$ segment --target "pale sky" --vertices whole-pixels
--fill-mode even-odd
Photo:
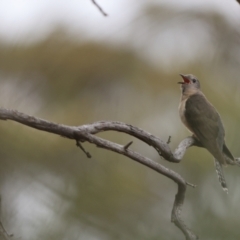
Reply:
[[[73,0],[69,1],[63,0],[0,0],[0,38],[8,42],[22,42],[31,41],[43,38],[52,31],[54,27],[61,24],[67,27],[69,31],[78,34],[84,33],[97,40],[109,35],[114,39],[118,39],[121,34],[131,23],[136,13],[145,5],[151,3],[163,4],[175,6],[179,8],[185,8],[204,9],[209,10],[214,9],[226,16],[232,21],[240,22],[240,7],[235,0],[97,0],[98,4],[109,14],[109,17],[103,17],[90,0]]]

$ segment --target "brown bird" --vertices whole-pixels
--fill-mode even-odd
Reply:
[[[184,125],[193,133],[193,137],[195,137],[203,147],[205,147],[213,156],[215,160],[215,166],[219,181],[224,191],[228,192],[228,190],[223,171],[222,165],[226,165],[224,154],[231,159],[235,161],[233,156],[227,147],[224,140],[225,134],[224,127],[219,114],[212,104],[210,103],[202,92],[200,88],[200,82],[196,77],[191,74],[184,75],[180,74],[183,79],[183,82],[178,82],[181,86],[182,94],[179,106],[179,111],[180,117]]]

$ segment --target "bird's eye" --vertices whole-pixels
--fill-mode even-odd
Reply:
[[[192,82],[195,83],[196,83],[196,79],[193,79]]]

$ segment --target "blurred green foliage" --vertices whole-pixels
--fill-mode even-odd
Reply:
[[[139,14],[139,20],[132,24],[128,43],[121,45],[72,38],[63,31],[58,30],[44,40],[30,45],[8,45],[0,42],[0,96],[1,106],[15,109],[56,122],[72,125],[79,125],[101,120],[118,120],[140,127],[166,140],[170,134],[173,138],[171,148],[176,147],[180,140],[189,135],[180,122],[177,110],[180,92],[176,83],[179,79],[178,73],[193,73],[199,77],[204,92],[212,103],[216,106],[223,118],[227,134],[227,142],[234,155],[239,156],[238,140],[240,135],[239,124],[240,117],[239,112],[239,30],[217,12],[180,11],[162,6],[151,6]],[[176,188],[175,184],[166,178],[126,158],[86,143],[84,146],[94,158],[89,159],[69,140],[45,133],[8,121],[0,123],[1,166],[0,177],[2,200],[2,216],[7,227],[15,236],[25,240],[32,239],[50,240],[59,239],[142,239],[146,240],[165,239],[184,239],[181,233],[170,221],[170,215]],[[171,164],[163,160],[150,148],[135,139],[132,148],[178,172],[188,181],[198,185],[196,189],[188,189],[183,214],[187,224],[203,239],[238,239],[240,231],[237,225],[239,220],[240,212],[238,205],[240,195],[239,186],[240,181],[238,169],[230,167],[225,169],[230,192],[227,197],[219,186],[213,165],[212,157],[204,149],[190,148],[180,164]],[[110,132],[101,135],[111,140],[124,145],[133,138],[120,133]],[[158,53],[154,55],[154,62],[148,58],[153,52]]]

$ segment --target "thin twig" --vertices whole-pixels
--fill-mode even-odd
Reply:
[[[109,15],[101,8],[101,6],[94,0],[92,0],[92,2],[99,10],[105,17]]]
[[[169,136],[167,142],[167,144],[170,144],[171,140],[171,136]]]
[[[124,147],[127,147],[127,151],[123,146],[94,135],[100,132],[112,130],[112,131],[123,132],[137,138],[151,146],[157,150],[165,160],[172,162],[179,163],[183,157],[187,149],[192,146],[197,146],[202,147],[200,143],[193,137],[189,137],[180,142],[180,143],[174,152],[172,152],[168,144],[159,138],[141,129],[125,123],[105,121],[79,126],[68,126],[51,122],[9,109],[0,108],[0,119],[7,120],[12,120],[33,128],[44,131],[56,134],[67,138],[76,140],[79,144],[80,148],[80,141],[82,142],[86,141],[100,147],[126,156],[129,158],[146,166],[171,179],[177,184],[178,188],[172,211],[172,217],[171,219],[175,224],[184,234],[187,240],[194,240],[198,237],[186,226],[181,217],[181,210],[184,202],[186,190],[188,185],[193,187],[194,185],[186,182],[179,174],[170,169],[163,166],[163,165],[143,156],[136,152],[128,148],[128,144]],[[227,151],[224,156],[227,160]],[[88,153],[81,148],[86,154]]]
[[[186,181],[186,185],[191,186],[189,187],[196,188],[197,186],[197,185],[187,182]]]
[[[133,141],[131,141],[125,145],[124,148],[126,150],[132,145]]]
[[[76,140],[76,145],[85,153],[88,158],[91,158],[91,154],[85,150],[79,140]]]

